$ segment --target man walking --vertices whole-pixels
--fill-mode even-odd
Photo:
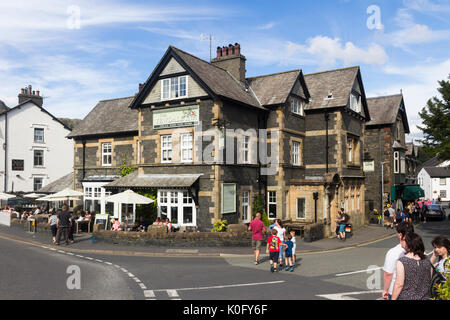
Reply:
[[[66,204],[65,203],[62,207],[62,211],[59,212],[57,216],[57,230],[56,241],[56,245],[60,245],[61,234],[64,233],[64,237],[67,246],[69,243],[69,229],[71,226],[71,215]]]
[[[259,259],[260,251],[263,239],[263,231],[265,234],[265,226],[262,220],[261,219],[261,213],[257,212],[259,213],[256,213],[255,219],[251,222],[248,228],[249,231],[252,231],[252,247],[254,251],[255,259],[254,265],[255,264],[256,266],[259,262]]]
[[[405,238],[406,234],[410,233],[414,233],[414,228],[412,224],[408,222],[404,221],[397,225],[396,230],[396,234],[399,241],[399,244],[387,252],[383,269],[384,271],[384,289],[382,294],[382,298],[386,300],[391,300],[393,290],[396,277],[396,268],[398,259],[404,256],[406,252],[401,245],[401,241]]]

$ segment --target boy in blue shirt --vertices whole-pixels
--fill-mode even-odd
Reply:
[[[288,271],[293,272],[294,270],[293,262],[292,258],[293,252],[294,243],[292,241],[292,236],[290,233],[287,237],[288,240],[285,243],[286,247],[285,256],[285,263],[286,267],[285,270]]]

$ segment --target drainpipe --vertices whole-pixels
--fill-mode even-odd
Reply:
[[[4,180],[4,191],[6,194],[7,190],[7,172],[8,154],[8,116],[7,118],[8,113],[6,111],[5,113],[5,138],[4,147],[5,155]]]
[[[325,117],[326,127],[326,161],[326,173],[330,172],[329,171],[329,167],[328,156],[329,150],[328,133],[328,128],[329,116],[328,112],[323,116]]]
[[[86,141],[84,140],[82,141],[83,147],[83,163],[82,176],[82,180],[86,179],[85,178],[85,157],[86,145]]]

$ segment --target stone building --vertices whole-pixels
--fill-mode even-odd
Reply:
[[[412,185],[416,183],[414,177],[417,173],[417,162],[414,158],[414,151],[411,147],[409,151],[405,140],[406,134],[410,133],[406,110],[402,94],[367,99],[372,120],[367,123],[365,134],[365,143],[364,155],[366,182],[366,211],[369,212],[376,208],[380,213],[384,202],[391,201],[392,197],[391,192],[393,187],[404,185]],[[383,186],[381,182],[382,168],[383,166]]]
[[[251,221],[254,202],[259,195],[263,199],[268,216],[300,224],[324,221],[329,234],[335,228],[334,220],[339,207],[345,207],[352,217],[352,222],[357,226],[364,224],[364,176],[362,170],[362,153],[364,142],[364,123],[370,120],[360,70],[356,67],[308,75],[296,70],[249,78],[245,74],[246,58],[242,55],[239,44],[217,49],[217,57],[209,63],[171,45],[145,83],[139,86],[139,92],[133,97],[100,102],[71,135],[75,144],[74,185],[89,195],[98,191],[97,207],[104,208],[101,198],[106,193],[131,188],[135,190],[157,189],[159,215],[166,216],[184,226],[195,226],[202,230],[209,230],[214,222],[223,218],[232,223],[242,223]],[[132,173],[118,180],[119,167],[124,160],[137,169]]]

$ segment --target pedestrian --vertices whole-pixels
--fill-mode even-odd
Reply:
[[[277,231],[274,227],[271,231],[272,236],[268,238],[267,243],[266,249],[266,253],[269,254],[270,271],[273,273],[273,272],[277,272],[277,264],[279,259],[280,251],[280,246],[285,246],[285,244],[282,244],[280,239],[277,235]]]
[[[67,246],[69,243],[69,230],[71,226],[71,219],[70,221],[71,215],[69,211],[68,212],[68,208],[67,204],[63,204],[62,209],[58,214],[57,217],[57,230],[56,241],[56,245],[60,244],[61,237],[63,233],[64,234],[64,238]]]
[[[275,221],[275,225],[274,229],[277,230],[277,235],[280,239],[281,243],[284,243],[286,230],[283,226],[281,219],[276,219]],[[284,250],[280,250],[279,253],[279,260],[280,266],[281,268],[283,264],[283,260]]]
[[[57,218],[56,214],[52,211],[50,211],[50,215],[48,219],[48,222],[50,226],[52,237],[52,242],[54,243],[56,242],[57,226]]]
[[[431,263],[424,254],[425,249],[424,244],[420,236],[415,233],[408,233],[402,241],[402,246],[406,253],[405,255],[398,260],[396,269],[397,275],[392,296],[392,300],[429,300],[431,296],[430,295],[431,282],[433,270]]]
[[[389,220],[391,227],[392,230],[394,228],[395,216],[395,211],[392,206],[392,204],[387,204],[388,208]]]
[[[295,232],[296,231],[292,230],[290,232],[291,238],[292,243],[293,241],[292,255],[292,259],[294,267],[296,263],[296,241]]]
[[[76,226],[76,221],[78,218],[77,216],[74,216],[70,217],[70,223],[68,239],[69,239],[70,243],[74,244],[74,233]]]
[[[286,264],[285,270],[288,271],[292,272],[294,271],[293,258],[293,250],[294,244],[292,241],[292,237],[290,233],[288,236],[287,234],[287,240],[285,243],[286,246],[285,251],[285,266]]]
[[[345,218],[344,208],[341,208],[339,211],[336,221],[337,225],[339,226],[338,240],[346,241],[345,240],[345,230],[346,222],[345,224],[346,216]]]
[[[438,272],[446,278],[446,274],[450,272],[450,258],[449,254],[450,250],[450,240],[442,236],[437,236],[432,242],[434,249],[432,257],[431,256],[430,261],[434,266],[437,272]]]
[[[391,300],[394,285],[396,278],[396,264],[399,258],[404,257],[405,251],[401,244],[402,239],[404,239],[405,235],[409,233],[413,233],[414,229],[413,225],[405,222],[396,225],[396,235],[399,241],[399,244],[388,251],[385,257],[384,268],[383,266],[384,274],[384,287],[382,295],[382,298],[386,300]]]
[[[266,231],[266,229],[264,223],[261,219],[261,214],[262,213],[258,212],[253,220],[249,225],[248,230],[253,232],[252,233],[252,246],[254,253],[254,264],[257,265],[259,264],[259,259],[261,247],[263,239],[263,235]]]

